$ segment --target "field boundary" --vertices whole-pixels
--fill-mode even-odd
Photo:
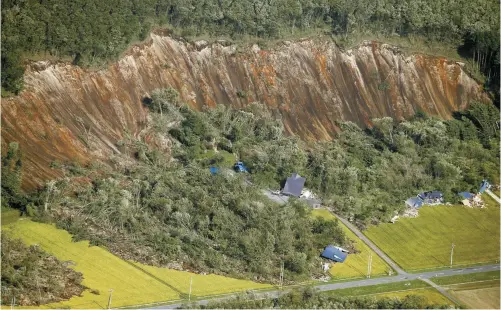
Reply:
[[[467,284],[472,284],[486,282],[493,282],[497,281],[501,284],[500,279],[492,279],[490,280],[482,280],[478,281],[464,282],[451,284],[445,285],[441,285],[445,288],[449,289],[453,289],[453,286],[457,286]],[[473,290],[471,289],[464,289],[467,290]]]

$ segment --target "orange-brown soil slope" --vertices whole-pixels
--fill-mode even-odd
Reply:
[[[411,116],[419,110],[448,119],[452,111],[464,109],[472,99],[488,101],[481,87],[461,69],[460,65],[442,58],[420,55],[406,56],[391,46],[371,42],[367,42],[354,49],[342,52],[334,43],[305,40],[294,42],[286,41],[272,50],[264,51],[255,46],[246,49],[223,42],[208,44],[204,42],[187,43],[156,31],[146,43],[134,46],[117,62],[100,71],[87,70],[65,63],[38,62],[28,65],[25,76],[25,90],[18,96],[2,100],[2,146],[14,140],[19,142],[24,153],[24,188],[32,188],[57,175],[48,165],[55,160],[86,161],[92,158],[106,159],[109,154],[120,151],[115,144],[127,134],[147,139],[148,113],[141,100],[157,88],[174,87],[179,91],[183,99],[194,107],[213,106],[218,103],[241,107],[253,101],[262,102],[281,115],[288,133],[298,135],[305,139],[330,140],[338,129],[336,121],[352,121],[362,126],[369,125],[372,118],[387,116],[402,119]]]

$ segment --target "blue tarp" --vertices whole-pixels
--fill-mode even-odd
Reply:
[[[420,198],[416,197],[412,197],[412,198],[407,199],[405,203],[410,207],[415,208],[419,208],[423,206],[423,202]]]
[[[486,180],[483,180],[481,184],[481,189],[480,187],[479,193],[483,193],[490,185]]]
[[[324,250],[320,256],[327,259],[337,262],[344,262],[348,254],[348,253],[342,251],[337,247],[330,245],[328,245]]]
[[[471,193],[467,192],[461,192],[457,194],[466,199],[472,199],[475,195]]]
[[[210,171],[212,175],[214,175],[218,173],[219,172],[219,168],[215,167],[210,167]]]

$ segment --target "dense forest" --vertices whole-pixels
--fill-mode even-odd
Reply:
[[[306,177],[306,186],[323,199],[325,205],[332,208],[361,227],[385,221],[404,209],[403,200],[425,190],[442,190],[448,203],[458,202],[457,191],[476,191],[484,178],[499,184],[499,111],[491,104],[472,103],[470,109],[456,114],[454,119],[445,121],[418,113],[412,120],[396,123],[391,118],[373,119],[373,128],[362,130],[352,123],[339,124],[343,130],[334,141],[306,144],[295,137],[285,136],[282,123],[263,104],[253,103],[240,111],[221,105],[198,113],[181,102],[175,89],[156,90],[145,103],[152,111],[152,129],[157,137],[171,143],[170,156],[152,145],[125,133],[125,138],[116,144],[123,154],[111,156],[109,163],[93,162],[84,167],[74,163],[53,162],[52,169],[61,169],[66,177],[50,182],[37,193],[26,196],[19,191],[22,162],[22,149],[14,142],[2,160],[2,204],[23,209],[42,221],[55,222],[78,238],[90,240],[94,244],[103,245],[119,256],[151,264],[192,269],[266,281],[277,281],[282,261],[289,281],[305,280],[320,273],[319,251],[329,243],[350,248],[350,243],[336,222],[311,217],[309,208],[303,201],[292,199],[285,205],[278,205],[267,198],[261,190],[266,188],[277,189],[291,173],[298,172]],[[231,169],[236,160],[241,160],[248,166],[250,174],[237,173]],[[220,172],[212,174],[208,167],[218,167]]]
[[[12,239],[2,231],[1,240],[1,268],[2,272],[1,277],[2,292],[1,305],[8,305],[14,304],[24,306],[36,306],[52,302],[68,299],[74,295],[80,295],[85,288],[80,284],[83,278],[81,273],[75,271],[53,256],[49,255],[37,246],[26,246],[20,239]]]
[[[362,33],[407,36],[418,35],[433,40],[448,42],[457,46],[465,56],[473,59],[487,78],[487,85],[499,95],[499,2],[492,0],[460,1],[412,0],[351,1],[343,0],[122,0],[103,1],[89,0],[84,1],[38,0],[7,0],[2,2],[2,42],[2,92],[18,93],[22,89],[23,61],[33,56],[71,58],[75,64],[91,65],[115,58],[133,41],[145,39],[152,27],[159,25],[171,27],[184,36],[210,35],[214,37],[227,36],[238,39],[244,36],[259,38],[284,38],[299,31],[323,29],[332,34],[346,36]]]
[[[381,297],[383,298],[352,296],[354,297],[340,297],[336,296],[336,292],[326,293],[321,293],[310,287],[308,288],[296,289],[277,298],[271,298],[265,299],[257,298],[251,294],[243,294],[234,298],[227,299],[220,301],[213,301],[206,305],[184,305],[183,308],[202,309],[304,309],[450,309],[454,309],[453,305],[443,304],[438,304],[430,305],[425,297],[417,295],[408,295],[403,298],[397,298]]]

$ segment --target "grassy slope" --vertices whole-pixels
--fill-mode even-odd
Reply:
[[[345,262],[343,263],[336,263],[329,271],[334,278],[337,279],[359,277],[365,277],[367,273],[368,254],[372,252],[372,275],[383,275],[388,274],[390,267],[375,253],[363,242],[344,225],[340,222],[338,222],[346,234],[348,238],[355,241],[355,247],[361,252],[357,254],[349,254]],[[337,218],[327,210],[317,210],[312,210],[312,215],[334,220]]]
[[[147,270],[157,278],[152,277],[132,264],[121,259],[102,248],[89,245],[88,241],[73,242],[70,234],[51,225],[33,222],[29,220],[23,219],[12,225],[7,226],[9,233],[20,238],[29,245],[38,244],[46,251],[62,260],[75,262],[73,268],[83,274],[84,279],[82,284],[93,290],[97,290],[101,293],[97,295],[87,290],[82,296],[73,298],[64,302],[46,305],[47,308],[63,307],[80,308],[103,308],[107,306],[109,289],[113,289],[112,307],[142,304],[181,299],[180,293],[187,292],[187,286],[189,282],[190,273],[151,267]],[[246,289],[267,287],[265,285],[246,281],[231,279],[220,276],[200,276],[196,275],[193,284],[193,294],[209,294],[238,291]],[[198,277],[207,277],[203,284]],[[205,289],[201,288],[205,285],[210,286]],[[175,276],[170,279],[170,274]],[[174,288],[169,287],[170,283]],[[169,279],[168,283],[165,279]]]
[[[500,235],[499,224],[499,207],[490,206],[484,209],[476,209],[459,206],[443,206],[431,207],[427,206],[420,209],[419,216],[413,219],[409,218],[402,218],[394,224],[389,223],[371,227],[364,232],[374,243],[384,251],[396,262],[406,270],[414,270],[450,266],[450,256],[451,244],[455,243],[454,254],[454,266],[469,265],[477,263],[491,263],[499,260]]]
[[[2,208],[1,211],[1,225],[7,225],[15,222],[19,219],[20,215],[20,211],[16,209],[4,208]]]

